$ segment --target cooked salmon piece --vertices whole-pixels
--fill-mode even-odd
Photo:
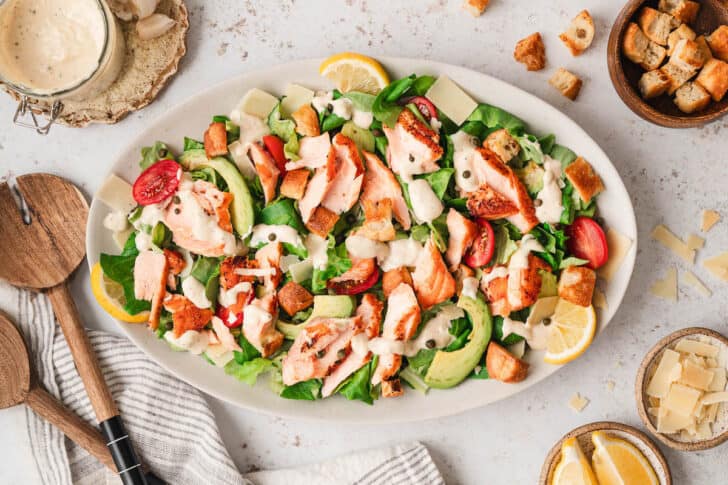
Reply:
[[[310,104],[303,104],[296,111],[291,114],[291,117],[296,124],[296,132],[304,137],[315,137],[320,135],[319,119],[318,114]]]
[[[365,219],[363,225],[357,230],[355,234],[365,237],[368,239],[383,242],[390,241],[395,238],[396,232],[392,222],[392,204],[391,199],[385,198],[376,202],[368,200],[361,201],[364,212]]]
[[[398,284],[404,283],[413,286],[412,278],[409,271],[406,267],[402,266],[385,272],[382,278],[382,285],[384,296],[388,298],[392,291],[400,285]]]
[[[507,383],[513,383],[523,381],[527,376],[529,367],[528,363],[514,356],[506,349],[495,342],[491,341],[488,346],[486,356],[486,367],[490,377]]]
[[[336,389],[352,374],[368,363],[369,363],[372,357],[371,353],[363,354],[359,354],[352,352],[345,357],[341,363],[335,366],[328,376],[324,377],[321,392],[323,399],[333,394]]]
[[[193,183],[193,195],[208,216],[216,215],[219,227],[227,232],[232,232],[232,228],[230,216],[229,207],[233,199],[233,195],[228,192],[221,191],[212,183],[202,180],[198,180]]]
[[[314,209],[313,213],[305,225],[307,229],[313,233],[325,239],[334,228],[339,219],[339,216],[325,207],[318,207]]]
[[[384,303],[377,298],[373,293],[367,293],[363,295],[361,302],[357,308],[355,314],[356,315],[361,317],[365,325],[366,333],[368,338],[373,338],[379,336],[382,322],[382,315],[384,307]]]
[[[307,169],[295,169],[297,170],[288,171],[284,177],[280,187],[280,195],[286,197],[296,200],[301,199],[304,195],[310,173]]]
[[[450,208],[446,220],[447,227],[449,232],[448,247],[445,257],[452,271],[455,271],[459,265],[464,255],[475,239],[479,232],[477,224],[460,214],[457,210]]]
[[[505,217],[508,221],[514,224],[524,235],[539,223],[532,200],[523,184],[510,167],[502,162],[496,154],[488,149],[479,147],[475,149],[473,166],[481,186],[485,184],[493,191],[511,202],[517,209],[518,213]],[[499,202],[498,207],[503,203]]]
[[[544,260],[533,254],[528,255],[528,268],[517,270],[518,283],[510,282],[511,275],[499,276],[483,282],[482,287],[490,308],[493,315],[508,316],[511,312],[520,310],[534,304],[538,298],[542,283],[542,277],[538,270],[551,272],[551,267]],[[494,271],[505,274],[505,266],[496,266],[484,269],[486,275]],[[508,290],[512,286],[514,290]]]
[[[502,219],[513,216],[519,213],[519,209],[514,202],[485,184],[478,188],[476,191],[469,193],[467,201],[467,207],[470,213],[475,216],[490,220]]]
[[[583,266],[571,266],[564,269],[559,276],[558,289],[558,293],[559,297],[576,305],[587,307],[591,305],[596,282],[596,274],[594,270]]]
[[[357,288],[372,281],[378,279],[379,271],[375,258],[364,258],[354,262],[351,268],[339,276],[329,279],[326,284],[327,288],[332,290],[338,294],[356,294],[362,291],[357,291]]]
[[[334,146],[330,146],[326,162],[324,165],[317,168],[313,176],[307,185],[303,196],[299,201],[299,209],[303,222],[307,223],[311,217],[315,209],[320,206],[329,189],[336,174],[336,156]]]
[[[204,149],[208,159],[226,155],[228,152],[226,126],[224,122],[212,122],[204,134]]]
[[[403,108],[393,129],[383,125],[383,130],[388,141],[388,159],[389,165],[394,173],[399,175],[406,181],[410,181],[412,175],[435,172],[440,168],[437,162],[442,156],[444,152],[443,148],[439,145],[439,134],[432,129],[429,125],[419,120],[411,110]]]
[[[323,317],[315,318],[299,333],[282,362],[282,371],[283,383],[289,386],[296,383],[316,378],[324,378],[351,353],[351,340],[354,335],[364,332],[364,324],[361,317],[356,316],[349,318],[331,318]]]
[[[358,200],[363,180],[364,168],[356,144],[349,138],[339,133],[332,139],[335,155],[335,175],[321,203],[322,206],[337,214],[341,214],[351,209]]]
[[[258,261],[248,259],[242,256],[224,258],[220,266],[220,286],[224,289],[229,289],[242,282],[246,281],[252,283],[256,281],[255,276],[237,274],[236,270],[245,268],[252,269],[256,269],[260,267]]]
[[[302,138],[299,142],[300,145],[298,154],[300,158],[295,161],[287,162],[285,167],[287,171],[291,171],[302,168],[315,169],[322,167],[326,165],[331,151],[331,142],[329,133],[327,132],[317,136],[309,136]]]
[[[404,389],[402,388],[401,381],[398,377],[394,379],[382,381],[381,386],[381,390],[382,396],[386,398],[391,397],[396,397],[400,396],[404,394]]]
[[[256,348],[264,358],[269,356],[276,352],[280,347],[284,338],[283,334],[276,330],[275,325],[277,310],[277,299],[274,293],[270,293],[263,297],[254,299],[244,308],[244,317],[242,329],[244,335],[248,342]]]
[[[167,260],[164,255],[153,251],[143,251],[136,258],[133,273],[135,298],[139,300],[151,301],[151,308],[149,318],[149,323],[152,329],[156,330],[158,326],[162,305],[161,305],[166,293],[166,284],[168,277],[168,267]]]
[[[382,337],[391,340],[405,341],[411,339],[417,331],[421,318],[421,310],[412,287],[403,282],[391,292],[387,300],[387,312],[382,327]],[[384,354],[379,356],[379,360],[372,379],[372,384],[376,385],[384,381],[391,380],[396,374],[401,366],[402,356],[398,354]]]
[[[211,320],[214,333],[218,340],[219,344],[229,351],[241,351],[241,348],[229,329],[220,318],[213,316]]]
[[[180,274],[183,271],[187,264],[182,255],[177,251],[168,249],[164,249],[164,255],[166,259],[168,268],[167,281],[167,286],[174,291],[176,288],[176,276]]]
[[[282,287],[278,293],[279,306],[290,316],[294,316],[295,314],[308,308],[313,305],[314,299],[312,294],[303,286],[293,281],[290,281]]]
[[[189,330],[200,331],[211,321],[214,312],[210,309],[200,309],[187,298],[181,295],[174,294],[165,299],[163,303],[165,309],[172,313],[173,323],[173,334],[176,339]]]
[[[423,250],[418,257],[415,269],[412,275],[414,286],[420,306],[425,310],[452,297],[455,294],[456,288],[455,280],[448,270],[438,249],[432,237],[430,237],[425,245]]]
[[[275,162],[268,152],[258,143],[251,143],[249,149],[250,156],[254,164],[263,189],[266,204],[275,199],[278,180],[280,173]]]
[[[409,210],[403,195],[401,187],[391,170],[374,154],[364,151],[364,159],[366,167],[360,201],[363,205],[366,202],[378,202],[388,198],[391,201],[393,213],[395,218],[402,226],[407,231],[411,225],[411,220]]]
[[[275,270],[272,274],[264,276],[264,286],[268,292],[275,291],[282,279],[283,274],[280,268],[280,261],[283,254],[283,247],[281,242],[270,242],[256,252],[255,258],[260,268]]]

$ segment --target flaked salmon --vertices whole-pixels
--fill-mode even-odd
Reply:
[[[270,242],[256,252],[255,258],[260,268],[266,268],[274,270],[272,274],[264,276],[264,286],[267,292],[274,292],[282,280],[283,274],[280,269],[280,262],[283,255],[283,247],[281,242]]]
[[[280,172],[270,154],[258,143],[251,143],[249,150],[250,155],[263,188],[264,195],[266,204],[275,199],[278,180]]]
[[[357,146],[351,139],[339,133],[332,140],[335,156],[335,175],[322,201],[321,205],[336,214],[341,214],[351,209],[358,200],[363,180],[364,169]]]
[[[418,257],[415,270],[412,274],[412,278],[419,303],[423,309],[427,309],[450,298],[455,294],[456,288],[455,280],[452,275],[448,270],[436,245],[432,237],[430,237],[425,245],[423,250]]]
[[[277,351],[280,347],[283,341],[284,337],[275,327],[275,321],[277,313],[277,300],[275,294],[269,294],[259,299],[257,298],[251,301],[244,309],[244,316],[242,329],[245,337],[261,354],[264,357],[268,357]]]
[[[136,258],[133,273],[135,298],[141,300],[151,301],[151,308],[149,318],[150,327],[156,330],[158,326],[162,305],[161,305],[166,293],[166,285],[168,277],[168,264],[165,255],[152,251],[143,251]]]
[[[484,269],[485,277],[481,286],[489,303],[492,315],[507,316],[512,312],[531,306],[537,301],[542,285],[542,277],[539,271],[551,271],[551,266],[539,257],[533,254],[528,254],[528,267],[509,272],[505,266],[500,265]],[[510,278],[518,278],[517,284],[511,283]],[[497,276],[488,277],[492,273]]]
[[[403,229],[408,230],[411,225],[410,213],[402,193],[402,189],[391,170],[374,154],[363,151],[366,168],[360,200],[363,204],[368,201],[376,203],[388,198],[391,201],[392,209],[395,219],[402,225]]]
[[[300,158],[295,161],[290,161],[286,163],[285,167],[287,171],[291,171],[302,168],[315,169],[325,166],[328,158],[331,146],[330,134],[326,132],[319,136],[311,137],[305,137],[301,139],[298,154]]]
[[[361,302],[357,308],[355,314],[356,315],[361,317],[365,325],[366,333],[368,338],[373,338],[379,336],[382,322],[382,314],[384,307],[384,303],[377,298],[374,294],[368,293],[363,295]]]
[[[299,209],[303,222],[307,223],[316,208],[320,205],[327,193],[336,175],[336,157],[335,150],[332,145],[329,150],[326,164],[317,168],[313,176],[308,183],[303,197],[299,201]]]
[[[439,134],[428,125],[419,120],[411,110],[404,108],[400,114],[394,128],[383,126],[383,130],[388,141],[388,161],[392,171],[407,182],[412,181],[412,175],[435,172],[440,168],[437,162],[442,156],[444,152],[443,148],[439,145]]]
[[[462,215],[456,210],[451,208],[448,213],[446,220],[449,235],[448,244],[448,248],[445,254],[446,259],[451,271],[455,271],[458,267],[464,255],[478,234],[478,227],[476,223],[468,219]]]
[[[163,303],[165,309],[172,313],[173,323],[173,334],[176,339],[189,330],[193,330],[198,331],[203,329],[211,320],[213,316],[212,310],[208,309],[200,309],[190,300],[185,296],[174,294],[166,298]]]

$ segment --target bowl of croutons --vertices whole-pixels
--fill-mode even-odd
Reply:
[[[728,0],[630,0],[620,12],[611,31],[608,44],[608,66],[613,84],[618,94],[631,110],[644,119],[665,127],[680,128],[700,126],[715,120],[728,113]]]

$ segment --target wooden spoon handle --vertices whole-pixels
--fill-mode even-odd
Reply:
[[[60,402],[42,388],[34,387],[26,397],[26,403],[40,416],[58,428],[75,443],[82,447],[113,471],[116,472],[116,467],[104,439],[99,431],[63,406]]]
[[[46,290],[73,357],[76,368],[83,382],[90,401],[99,422],[105,421],[119,414],[110,392],[106,384],[94,351],[91,346],[79,317],[78,311],[66,282]]]

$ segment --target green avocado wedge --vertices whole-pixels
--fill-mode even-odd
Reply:
[[[203,149],[192,149],[184,152],[179,158],[179,162],[188,170],[192,170],[206,167],[215,170],[225,181],[234,198],[230,207],[232,225],[239,236],[244,237],[251,231],[254,222],[254,208],[252,198],[247,185],[242,175],[235,165],[225,158],[219,157],[208,159]]]
[[[276,327],[288,340],[295,340],[301,330],[309,324],[313,319],[318,317],[341,318],[349,317],[353,313],[355,305],[355,301],[353,297],[345,295],[318,295],[314,297],[314,306],[310,316],[307,320],[299,324],[285,322],[281,320],[277,320]]]
[[[476,300],[462,295],[458,301],[457,305],[466,311],[473,325],[473,329],[466,345],[460,349],[452,352],[437,351],[424,379],[425,383],[433,388],[444,389],[454,387],[463,381],[480,362],[490,340],[493,326],[490,312],[482,296],[479,294]]]

